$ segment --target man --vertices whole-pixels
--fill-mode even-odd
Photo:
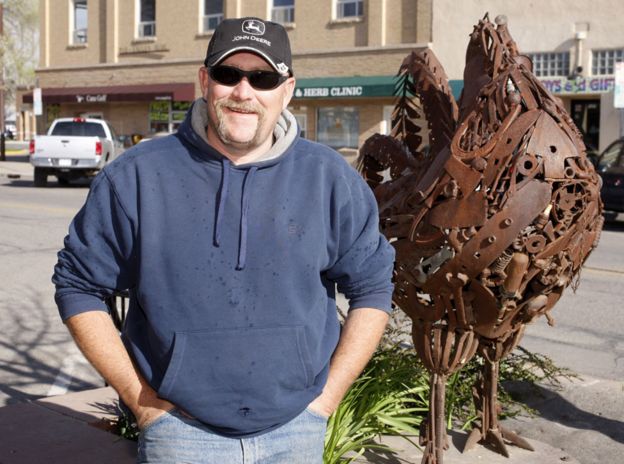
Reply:
[[[138,462],[247,463],[321,463],[326,420],[370,358],[384,330],[390,308],[393,249],[378,232],[378,215],[373,195],[354,170],[333,150],[299,138],[294,116],[286,110],[295,86],[288,35],[280,25],[253,18],[223,20],[210,41],[204,66],[198,71],[202,94],[175,135],[139,144],[112,163],[94,180],[87,201],[71,225],[53,277],[60,314],[86,357],[115,389],[136,418],[141,431]],[[131,301],[121,340],[101,300],[116,290],[130,288]],[[335,309],[335,286],[350,299],[350,311],[341,332]]]

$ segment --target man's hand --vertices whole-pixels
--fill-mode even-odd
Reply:
[[[337,408],[339,404],[335,404],[322,395],[318,397],[308,405],[308,409],[312,410],[314,412],[319,415],[329,418]]]
[[[308,407],[315,412],[324,416],[329,417],[336,409],[349,388],[367,364],[375,350],[382,336],[389,318],[388,314],[380,310],[372,308],[359,308],[350,311],[342,331],[338,345],[332,357],[328,379],[321,395],[311,402]]]
[[[161,416],[175,408],[175,405],[165,400],[157,398],[151,405],[137,405],[131,408],[136,418],[138,428],[141,430],[156,420]]]
[[[163,414],[173,409],[174,405],[168,401],[159,398],[154,390],[146,381],[132,362],[109,315],[101,311],[88,311],[69,318],[66,323],[74,339],[85,356],[104,378],[119,394],[123,402],[128,406],[135,416],[139,429],[143,428]]]

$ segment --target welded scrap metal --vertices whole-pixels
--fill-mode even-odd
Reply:
[[[454,100],[443,68],[430,50],[414,50],[400,66],[391,136],[374,135],[361,147],[359,165],[379,203],[381,229],[396,249],[394,303],[413,319],[413,338],[417,352],[432,375],[431,408],[420,434],[425,448],[423,463],[441,463],[446,440],[443,410],[445,378],[466,363],[477,351],[486,361],[476,400],[482,424],[471,433],[468,448],[478,442],[488,443],[507,455],[506,442],[530,449],[525,441],[499,426],[496,413],[496,380],[499,361],[519,343],[526,324],[543,314],[547,316],[568,285],[575,283],[580,267],[596,245],[602,225],[599,179],[587,157],[580,133],[558,99],[552,96],[532,73],[530,60],[519,53],[502,16],[493,25],[486,16],[472,32],[467,51],[463,93],[458,105]]]

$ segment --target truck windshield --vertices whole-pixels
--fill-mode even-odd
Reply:
[[[66,122],[58,122],[55,126],[51,134],[55,136],[93,136],[105,138],[106,136],[103,126],[99,123],[81,122],[68,121]]]

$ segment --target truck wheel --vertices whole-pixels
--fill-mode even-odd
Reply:
[[[46,170],[42,168],[34,168],[34,186],[37,187],[46,187],[47,185],[47,180],[48,174]]]

